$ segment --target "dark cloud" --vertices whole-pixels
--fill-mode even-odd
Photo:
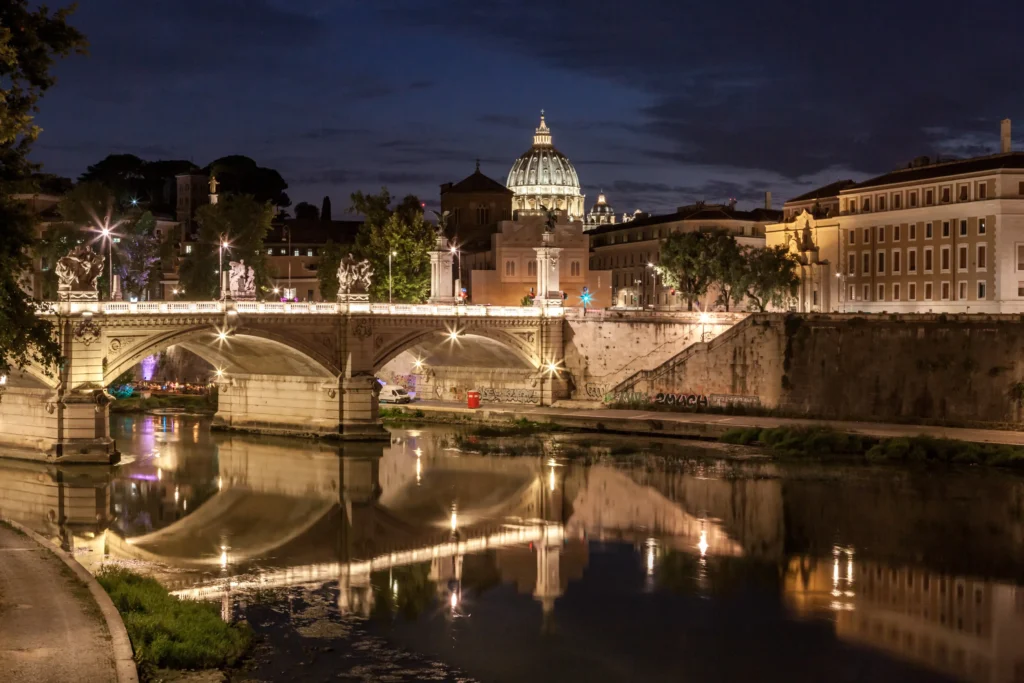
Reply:
[[[471,0],[447,0],[441,13],[437,3],[400,3],[400,11],[411,23],[435,25],[464,36],[482,34],[512,51],[555,67],[643,92],[653,99],[626,128],[662,141],[663,148],[653,156],[668,161],[775,169],[793,178],[839,163],[867,172],[882,172],[915,156],[951,148],[964,154],[995,150],[999,119],[1024,107],[1024,93],[1008,85],[1017,81],[1020,61],[1014,48],[1024,6],[982,1],[967,13],[953,0],[936,0],[923,13],[919,4],[871,0],[855,4],[817,3],[778,4],[749,0],[726,3],[668,3],[657,0],[638,0],[628,3],[581,0],[506,0],[486,4]],[[506,30],[533,16],[545,16],[525,31]],[[940,124],[948,132],[939,139],[925,129]],[[984,47],[963,37],[984,34]],[[501,115],[488,117],[487,123],[502,124]],[[960,146],[950,141],[966,139],[974,144]]]

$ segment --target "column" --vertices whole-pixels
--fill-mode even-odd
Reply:
[[[543,247],[533,248],[537,255],[537,285],[535,301],[535,306],[550,306],[554,305],[561,306],[563,302],[560,288],[559,263],[561,248],[553,246],[555,236],[553,232],[543,232]]]
[[[453,271],[453,265],[454,255],[451,251],[447,239],[441,235],[436,238],[435,248],[430,252],[431,266],[431,282],[429,302],[433,304],[454,304],[457,300],[454,292]]]
[[[360,439],[390,438],[378,418],[378,395],[380,386],[375,377],[372,316],[363,314],[344,315],[342,333],[343,338],[341,363],[342,372],[339,378],[339,433],[343,438]]]

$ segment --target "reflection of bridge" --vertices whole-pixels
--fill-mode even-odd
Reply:
[[[564,466],[534,458],[499,458],[448,454],[418,435],[383,449],[383,457],[373,457],[371,444],[345,445],[342,459],[329,451],[302,453],[240,437],[221,439],[218,450],[220,490],[195,511],[162,529],[126,540],[107,534],[107,550],[113,558],[140,559],[176,568],[164,581],[181,596],[224,600],[242,591],[339,582],[345,609],[369,609],[371,573],[427,562],[438,587],[461,580],[463,557],[492,550],[502,573],[549,605],[564,589],[569,576],[580,576],[586,556],[584,538],[658,539],[660,546],[713,555],[746,553],[742,543],[703,509],[692,512],[614,468]],[[762,479],[761,486],[777,488],[777,482]]]

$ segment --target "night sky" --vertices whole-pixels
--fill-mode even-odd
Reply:
[[[1016,118],[1016,140],[1024,137],[1024,50],[1021,45],[1024,2],[884,0],[840,3],[817,0],[696,2],[669,0],[82,0],[71,22],[89,37],[90,55],[67,59],[57,67],[59,82],[44,99],[38,121],[44,130],[33,157],[49,172],[73,177],[109,153],[126,152],[148,159],[185,158],[202,165],[226,154],[244,154],[283,173],[293,203],[332,196],[336,217],[348,204],[348,193],[386,185],[396,194],[415,193],[434,206],[440,183],[464,178],[480,158],[482,171],[503,183],[513,160],[529,147],[540,109],[545,108],[556,146],[574,162],[590,207],[602,187],[616,210],[664,212],[699,199],[714,202],[737,198],[745,208],[761,204],[764,190],[772,190],[778,209],[782,200],[839,178],[862,178],[903,165],[918,154],[966,156],[997,151],[999,119]]]

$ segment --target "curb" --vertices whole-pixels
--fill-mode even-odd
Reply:
[[[111,637],[117,679],[118,683],[138,683],[139,679],[135,663],[133,650],[125,627],[119,613],[109,596],[92,574],[88,571],[70,555],[37,533],[10,519],[4,519],[3,521],[32,538],[36,542],[47,549],[63,561],[88,588],[102,614]]]

